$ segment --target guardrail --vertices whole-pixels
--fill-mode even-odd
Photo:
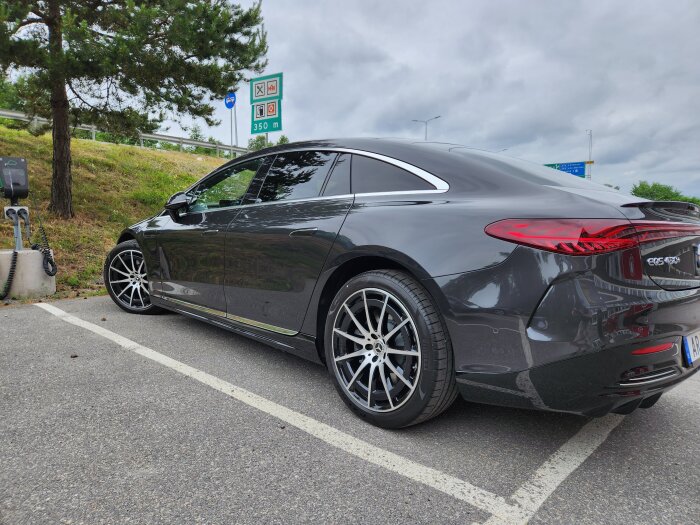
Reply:
[[[139,133],[139,145],[143,148],[143,140],[150,140],[178,144],[181,151],[183,146],[191,146],[211,149],[215,149],[218,157],[220,151],[228,151],[232,154],[244,154],[248,152],[247,149],[235,146],[229,146],[186,138],[167,135],[146,133]],[[22,112],[4,109],[0,109],[0,118],[4,118],[29,122],[35,122],[43,124],[47,124],[52,121],[41,117],[31,117]],[[97,126],[78,125],[73,128],[91,132],[92,139],[96,141],[96,132],[103,132],[95,127]]]

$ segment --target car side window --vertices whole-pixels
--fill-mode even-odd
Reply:
[[[298,151],[278,154],[267,174],[257,197],[257,202],[264,202],[308,198],[319,196],[329,170],[337,154],[332,152],[310,151]]]
[[[351,159],[353,157],[349,154],[339,154],[336,162],[332,169],[329,179],[323,191],[323,196],[343,195],[351,194],[350,187]]]
[[[231,166],[225,169],[203,182],[192,194],[192,199],[188,208],[189,212],[200,212],[233,206],[240,204],[261,163],[261,159],[255,159],[248,162]]]
[[[353,155],[351,186],[352,194],[364,193],[431,190],[435,189],[431,184],[417,176],[405,170],[391,164],[371,158],[359,155]]]

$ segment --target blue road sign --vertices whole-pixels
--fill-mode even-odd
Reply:
[[[228,92],[224,99],[225,104],[228,109],[232,109],[235,105],[236,101],[236,96],[235,92]]]
[[[586,162],[574,162],[572,163],[563,163],[545,164],[545,166],[550,167],[585,179],[585,168]]]

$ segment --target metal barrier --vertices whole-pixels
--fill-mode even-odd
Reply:
[[[178,144],[181,151],[183,146],[191,146],[211,149],[215,149],[218,157],[220,151],[229,151],[233,154],[244,154],[248,152],[247,149],[235,146],[228,146],[220,144],[213,144],[208,142],[167,135],[145,133],[143,134],[139,132],[139,145],[143,148],[143,140],[150,140]],[[48,124],[52,121],[39,117],[31,117],[22,112],[4,109],[0,109],[0,118],[4,118],[29,122],[35,122],[43,124]],[[73,128],[91,132],[92,139],[96,141],[96,133],[101,131],[94,126],[82,125],[78,125]]]

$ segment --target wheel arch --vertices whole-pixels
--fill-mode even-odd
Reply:
[[[130,240],[137,240],[135,234],[129,229],[125,229],[120,235],[117,241],[117,244]]]
[[[359,274],[374,270],[391,269],[401,271],[411,276],[423,285],[440,310],[441,301],[435,296],[441,293],[434,282],[423,268],[411,261],[401,261],[396,258],[384,255],[357,255],[338,264],[332,271],[323,284],[316,303],[315,330],[314,330],[316,349],[320,360],[325,364],[325,354],[323,346],[324,337],[325,319],[331,303],[340,288],[348,281]]]

